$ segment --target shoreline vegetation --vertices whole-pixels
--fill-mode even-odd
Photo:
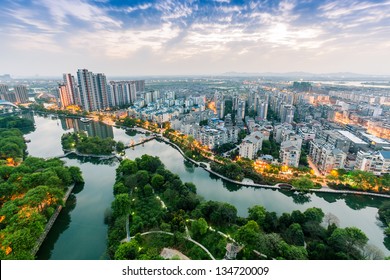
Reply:
[[[136,259],[140,260],[161,259],[160,252],[165,248],[175,249],[191,259],[290,259],[384,259],[385,257],[379,249],[367,243],[368,239],[362,231],[355,227],[338,228],[338,218],[330,213],[324,214],[320,208],[309,208],[302,212],[297,210],[277,216],[276,212],[268,212],[261,204],[248,209],[248,218],[238,217],[236,208],[228,203],[202,200],[196,193],[196,186],[192,183],[183,183],[179,177],[166,169],[159,158],[146,154],[134,160],[124,159],[116,169],[116,179],[113,189],[115,197],[111,209],[106,211],[105,220],[109,227],[108,238],[108,254],[111,259]]]
[[[45,232],[45,229],[52,216],[64,205],[64,201],[68,188],[74,184],[83,183],[83,179],[79,167],[65,166],[64,162],[58,159],[52,159],[48,160],[32,157],[27,157],[24,161],[16,166],[0,165],[0,259],[34,259],[37,243]]]
[[[125,148],[124,143],[120,141],[116,142],[111,138],[107,138],[103,139],[98,137],[93,137],[87,136],[86,132],[80,131],[78,132],[71,132],[63,134],[61,138],[61,142],[62,146],[65,151],[76,151],[78,155],[83,156],[83,155],[88,156],[108,156],[113,155],[114,152],[121,153]]]
[[[65,202],[67,196],[74,185],[84,183],[79,167],[65,166],[64,162],[57,158],[45,160],[45,159],[28,156],[26,141],[22,135],[35,129],[33,121],[12,116],[0,118],[0,259],[5,260],[33,259],[36,252],[50,227],[49,226],[55,219]]]
[[[314,175],[309,176],[307,175],[302,176],[307,168],[296,168],[294,174],[294,178],[289,180],[277,175],[282,172],[283,167],[270,165],[266,171],[260,174],[253,167],[253,161],[245,159],[241,159],[236,162],[230,160],[219,156],[212,157],[211,152],[199,152],[196,145],[193,144],[193,139],[190,138],[189,144],[186,145],[170,136],[173,130],[169,128],[169,124],[164,123],[165,130],[163,134],[166,139],[160,136],[155,139],[162,140],[171,145],[181,153],[183,157],[222,179],[241,185],[254,187],[273,188],[279,188],[280,185],[288,186],[292,186],[291,190],[303,192],[322,192],[348,194],[366,195],[390,198],[390,175],[386,175],[378,177],[369,172],[359,171],[348,171],[341,169],[332,171],[326,178],[316,178]],[[135,118],[126,117],[123,119],[119,119],[113,126],[124,128],[141,128],[153,133],[159,133],[157,125],[152,123]],[[76,151],[76,155],[83,156],[93,156],[93,153],[84,153]],[[55,110],[56,113],[66,117],[67,111]],[[85,114],[71,115],[69,117],[75,117],[88,116]],[[64,151],[70,151],[75,150],[74,147],[64,148]],[[209,168],[205,168],[204,163],[209,163],[214,162]],[[41,113],[50,113],[50,109],[46,109]],[[233,179],[238,173],[238,177],[241,181]],[[221,168],[221,164],[228,165],[228,167]],[[324,179],[328,181],[327,185],[324,184]],[[124,143],[118,142],[119,147]],[[125,147],[118,149],[122,152]]]

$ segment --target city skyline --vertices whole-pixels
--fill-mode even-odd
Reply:
[[[387,67],[390,57],[388,50],[390,46],[390,1],[292,1],[239,1],[229,0],[197,1],[193,0],[183,1],[170,0],[158,1],[132,1],[128,2],[111,0],[70,0],[10,1],[3,1],[0,16],[2,42],[0,50],[3,55],[0,74],[8,73],[14,76],[60,76],[64,73],[73,73],[74,69],[87,68],[95,72],[107,73],[111,76],[172,75],[214,75],[230,72],[307,72],[318,73],[350,72],[372,75],[390,75]]]

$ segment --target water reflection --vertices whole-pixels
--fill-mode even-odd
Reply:
[[[96,122],[92,121],[87,123],[81,122],[80,118],[60,118],[62,128],[65,130],[69,130],[72,129],[76,132],[82,131],[86,133],[87,133],[87,135],[92,137],[109,138],[114,138],[114,136],[113,127],[100,122]]]
[[[305,193],[295,192],[287,190],[281,190],[283,189],[279,190],[280,193],[288,197],[292,198],[293,202],[296,204],[298,204],[303,205],[303,204],[311,202],[311,196],[314,194],[310,193]]]
[[[190,173],[194,173],[195,168],[194,164],[193,164],[190,162],[186,160],[183,160],[183,163],[186,171]]]
[[[37,253],[36,258],[40,260],[47,260],[51,258],[53,250],[57,241],[63,232],[69,228],[71,222],[71,218],[70,213],[75,209],[76,205],[76,196],[71,193],[65,205],[65,206],[61,211],[57,218],[55,223],[44,241],[41,246],[39,251]],[[75,190],[76,186],[74,189]]]
[[[90,163],[94,165],[101,165],[116,166],[118,163],[119,162],[117,158],[105,159],[100,159],[95,157],[91,157],[79,156],[75,154],[70,154],[66,157],[69,159],[73,159],[79,161],[77,162],[81,164],[84,163]]]
[[[242,186],[237,184],[234,184],[228,181],[223,181],[223,187],[227,189],[230,192],[236,192],[241,189]],[[217,177],[214,175],[213,175],[213,176]]]

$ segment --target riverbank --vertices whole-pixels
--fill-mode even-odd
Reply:
[[[210,168],[208,163],[198,162],[186,156],[179,146],[173,143],[168,139],[163,136],[158,136],[157,138],[177,149],[182,156],[187,160],[198,166],[202,167],[204,169],[208,172],[228,182],[244,186],[264,188],[275,189],[281,189],[280,184],[286,185],[286,183],[278,183],[274,185],[266,185],[254,183],[247,179],[245,179],[242,181],[236,181],[226,177],[214,171]],[[321,189],[309,189],[305,192],[320,192],[324,193],[345,194],[363,195],[372,196],[386,198],[390,198],[390,195],[375,193],[371,193],[358,191],[338,190],[331,189],[327,187],[322,186]],[[293,187],[289,189],[292,191],[299,191]]]
[[[40,248],[46,237],[49,232],[54,224],[63,207],[62,205],[59,205],[46,225],[44,231],[38,239],[34,247],[31,251],[31,254],[35,257],[36,254]],[[69,186],[67,191],[64,196],[63,200],[64,204],[65,204],[75,185],[76,184],[71,184],[73,185]]]

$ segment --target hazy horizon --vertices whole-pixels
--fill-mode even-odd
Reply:
[[[319,74],[347,72],[370,76],[390,76],[389,64],[390,60],[390,1],[358,0],[335,1],[331,0],[292,0],[270,1],[220,0],[207,1],[199,0],[124,1],[110,0],[58,0],[16,1],[4,0],[0,13],[2,41],[0,51],[3,55],[0,67],[0,75],[9,74],[14,77],[59,77],[64,73],[75,74],[78,68],[86,68],[96,73],[101,72],[111,77],[140,76],[217,76],[230,72],[244,72],[250,74],[271,72],[276,73],[303,72]]]

